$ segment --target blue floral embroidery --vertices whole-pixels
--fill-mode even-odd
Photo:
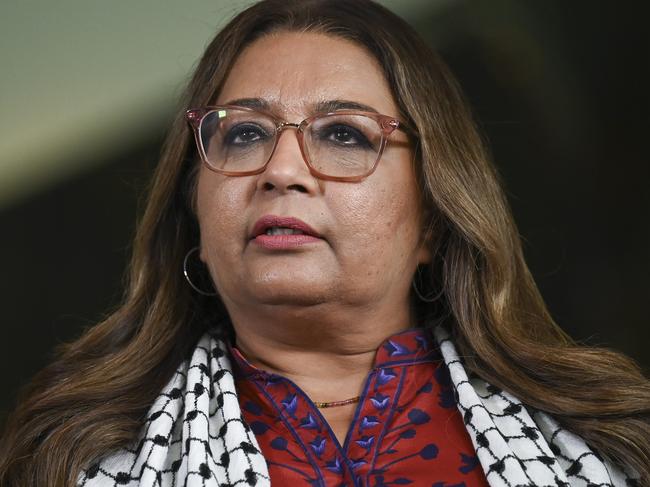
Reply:
[[[426,351],[430,350],[430,342],[429,338],[423,335],[419,336],[416,336],[415,339],[418,345],[418,348],[424,351]]]
[[[269,428],[269,427],[266,423],[259,421],[255,421],[250,424],[251,429],[254,433],[256,435],[261,435],[265,433]]]
[[[286,450],[288,445],[288,443],[286,439],[281,437],[276,437],[275,439],[271,441],[271,447],[277,450]]]
[[[396,374],[392,368],[383,368],[379,370],[379,373],[377,377],[377,385],[384,385],[386,384],[396,377]]]
[[[319,424],[312,415],[311,413],[307,413],[305,417],[300,420],[300,427],[303,428],[308,429],[312,429],[320,431],[320,426]]]
[[[466,475],[472,485],[485,485],[477,457],[470,454],[472,446],[468,437],[457,436],[462,432],[462,417],[456,411],[456,402],[447,368],[443,366],[437,349],[431,350],[431,340],[423,330],[411,330],[394,336],[384,342],[377,351],[374,368],[370,373],[345,443],[341,445],[316,406],[296,385],[280,376],[261,372],[246,362],[237,350],[235,361],[238,380],[246,382],[248,395],[239,395],[242,411],[252,431],[257,437],[268,464],[272,482],[275,474],[282,485],[304,485],[323,487],[330,485],[353,487],[384,487],[404,485],[431,485],[435,487],[463,487],[462,478]],[[455,428],[445,428],[449,421],[457,422]]]
[[[355,443],[356,443],[363,448],[368,452],[370,451],[374,442],[374,436],[363,436],[360,440],[356,440]]]
[[[255,415],[259,415],[263,412],[261,406],[256,403],[252,401],[247,401],[244,405],[244,409],[249,412]]]
[[[364,416],[359,426],[359,432],[361,433],[363,430],[375,427],[375,426],[379,425],[379,422],[375,416]]]
[[[321,456],[325,448],[326,440],[319,435],[315,438],[315,439],[310,442],[310,444],[317,457],[320,459]]]
[[[463,453],[460,453],[462,465],[459,467],[459,471],[464,474],[467,474],[473,470],[480,465],[479,458],[475,455],[467,455]]]
[[[427,413],[419,409],[416,408],[409,411],[408,417],[411,422],[416,425],[420,425],[429,422],[431,418]]]
[[[342,472],[341,463],[338,457],[335,457],[334,460],[333,460],[326,462],[326,468],[331,471],[339,474]]]
[[[398,356],[402,356],[409,355],[413,353],[406,347],[392,340],[388,340],[384,347],[388,352],[391,357]]]
[[[295,413],[297,405],[297,399],[295,394],[288,394],[285,398],[281,403],[284,407],[287,412],[291,417],[295,419]]]
[[[370,398],[370,400],[374,407],[380,411],[384,411],[388,406],[390,397],[382,394],[378,392],[374,396]]]

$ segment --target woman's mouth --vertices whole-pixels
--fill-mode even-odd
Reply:
[[[318,233],[302,220],[294,217],[284,217],[272,215],[265,215],[256,222],[251,233],[251,240],[257,245],[263,248],[273,250],[278,250],[289,249],[315,243],[323,240]]]
[[[275,227],[270,227],[266,229],[265,234],[270,236],[285,235],[304,235],[303,231],[291,228],[281,227],[273,226]]]

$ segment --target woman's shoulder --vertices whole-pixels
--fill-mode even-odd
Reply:
[[[85,487],[124,484],[135,481],[137,485],[184,485],[182,479],[194,476],[204,479],[208,486],[243,484],[256,479],[259,486],[268,485],[268,471],[253,434],[241,415],[225,341],[209,331],[199,339],[190,357],[180,363],[173,376],[154,401],[145,418],[137,440],[132,446],[112,453],[82,471],[77,484]]]
[[[590,448],[582,438],[563,428],[553,416],[527,405],[512,394],[467,371],[448,330],[439,325],[433,332],[448,370],[451,382],[455,391],[457,404],[480,461],[489,481],[490,475],[507,479],[511,485],[605,485],[623,486],[636,485],[636,475],[606,459]]]

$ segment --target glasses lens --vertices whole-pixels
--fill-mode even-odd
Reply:
[[[233,172],[245,172],[255,170],[263,166],[269,158],[274,146],[275,128],[273,121],[264,115],[246,110],[225,108],[215,110],[206,114],[201,123],[200,130],[200,137],[208,163],[216,169]]]
[[[381,145],[382,133],[380,126],[375,120],[363,115],[334,113],[313,120],[305,134],[306,151],[312,166],[318,171],[326,175],[342,177],[359,176],[367,174],[372,168],[377,160]]]

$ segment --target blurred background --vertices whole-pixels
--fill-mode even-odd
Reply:
[[[0,302],[3,312],[0,336],[0,423],[13,402],[19,387],[50,360],[53,347],[76,336],[118,305],[135,222],[143,201],[143,191],[157,159],[163,137],[176,109],[178,96],[203,49],[218,28],[249,2],[208,0],[170,1],[26,0],[0,3]],[[382,2],[410,21],[445,57],[464,87],[493,151],[518,223],[530,267],[557,322],[576,339],[617,349],[635,358],[649,372],[650,319],[647,308],[650,297],[650,193],[649,189],[650,38],[644,2],[497,0],[396,0]]]

